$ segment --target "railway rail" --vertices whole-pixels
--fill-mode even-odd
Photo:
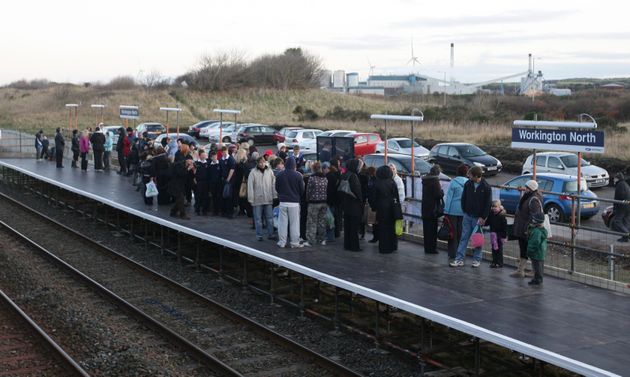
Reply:
[[[159,330],[180,347],[184,348],[196,359],[201,361],[223,375],[246,375],[261,376],[265,375],[306,376],[355,376],[359,374],[288,338],[141,265],[43,214],[20,203],[4,194],[0,194],[2,205],[11,207],[12,223],[20,237],[43,252],[50,253],[49,257],[68,268],[112,299],[152,327]],[[56,234],[52,238],[45,235]]]

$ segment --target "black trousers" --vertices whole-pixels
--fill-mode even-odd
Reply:
[[[122,174],[127,172],[127,162],[123,152],[122,151],[118,151],[118,160],[120,168],[119,172]]]
[[[111,151],[104,151],[103,158],[104,169],[107,170],[111,169],[110,168],[110,159]]]
[[[170,212],[171,216],[178,216],[182,218],[186,217],[185,206],[185,196],[183,191],[176,196],[175,197],[175,202]]]
[[[496,249],[492,248],[492,264],[498,265],[499,266],[503,266],[503,239],[499,238],[497,239],[498,249]]]
[[[531,260],[534,273],[534,276],[533,280],[540,282],[544,281],[543,280],[544,266],[544,260]]]
[[[203,214],[207,214],[209,210],[210,199],[209,196],[210,184],[206,181],[198,181],[196,186],[195,195],[195,200],[194,207],[196,213],[202,212]]]
[[[220,193],[221,201],[222,215],[230,217],[232,217],[234,213],[234,209],[233,198],[231,197],[227,198],[223,198],[223,188],[226,184],[224,182],[221,186],[221,195]]]
[[[462,224],[463,216],[446,215],[450,221],[454,231],[454,239],[448,241],[448,253],[449,259],[455,259],[457,249],[461,240],[462,228]]]
[[[359,236],[359,226],[361,218],[360,216],[344,215],[343,221],[344,229],[344,249],[352,251],[360,251]]]
[[[378,224],[377,230],[378,232],[378,236],[375,232],[375,237],[377,237],[379,242],[379,253],[390,253],[397,250],[397,237],[395,233],[395,223],[394,219],[389,221],[384,221]]]
[[[217,215],[221,212],[221,208],[222,198],[221,199],[222,191],[222,185],[219,183],[211,183],[209,186],[210,193],[212,197],[212,210],[215,215]]]
[[[103,168],[103,155],[104,151],[100,150],[95,150],[93,151],[94,155],[94,165],[95,170],[102,170]]]
[[[425,253],[437,253],[437,237],[438,219],[434,217],[430,218],[422,218],[423,226],[424,248]]]
[[[528,242],[527,238],[518,238],[519,248],[520,259],[528,259],[527,252],[527,246]]]
[[[79,155],[80,155],[79,151],[74,151],[73,149],[72,163],[72,167],[78,167],[78,163]]]
[[[334,232],[335,238],[339,238],[341,234],[341,232],[343,225],[343,209],[342,204],[337,204],[332,208],[333,212],[334,220],[334,225],[335,229]]]
[[[83,153],[82,151],[81,156],[81,169],[83,170],[87,170],[88,164],[87,156],[87,152]]]
[[[56,166],[58,168],[62,168],[63,166],[63,148],[55,148]]]

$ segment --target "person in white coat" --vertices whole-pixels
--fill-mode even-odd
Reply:
[[[399,201],[401,204],[404,203],[405,197],[405,189],[403,181],[401,177],[397,175],[397,170],[396,166],[392,163],[389,163],[388,165],[392,171],[393,175],[393,179],[396,185],[399,197]]]
[[[270,241],[274,239],[273,211],[272,204],[274,199],[278,197],[275,187],[275,176],[272,170],[266,163],[264,156],[257,159],[257,167],[251,171],[248,177],[247,184],[247,197],[250,204],[252,205],[256,236],[259,241],[263,241],[263,227],[262,218],[265,217],[267,228],[267,236]]]

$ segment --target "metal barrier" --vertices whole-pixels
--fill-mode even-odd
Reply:
[[[579,208],[580,201],[594,199],[583,195],[539,190],[544,195],[562,196],[571,200],[572,217],[570,223],[552,222],[552,236],[548,241],[549,246],[545,261],[545,273],[549,275],[577,281],[600,287],[626,292],[630,292],[628,285],[630,281],[630,243],[623,243],[617,242],[617,238],[630,235],[604,228],[582,225]],[[422,200],[413,195],[407,197],[404,207],[406,236],[413,239],[419,238],[423,235],[421,223],[422,219],[420,209]],[[504,247],[504,258],[507,264],[515,265],[519,258],[519,250],[517,242],[505,242]],[[630,205],[630,201],[621,201],[597,197],[598,205],[604,203]],[[517,188],[499,185],[491,185],[496,194],[496,190],[518,190]],[[411,175],[406,174],[399,174],[407,186]],[[490,250],[484,250],[483,254],[485,259],[490,259]],[[513,215],[508,215],[508,223],[512,222]],[[421,183],[415,182],[414,186],[418,185],[421,193]],[[445,248],[445,242],[440,241],[441,246]],[[600,211],[594,216],[600,216]]]

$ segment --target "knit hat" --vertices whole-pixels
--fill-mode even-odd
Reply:
[[[326,161],[327,162],[323,162],[321,165],[322,169],[330,168],[331,165],[330,162]]]
[[[542,224],[544,221],[544,215],[541,213],[534,213],[531,218],[531,222],[534,224]]]
[[[267,149],[264,153],[265,156],[271,156],[273,153],[274,152],[270,149]]]
[[[534,180],[530,180],[525,183],[525,185],[526,187],[533,191],[536,191],[538,188],[538,183]]]

